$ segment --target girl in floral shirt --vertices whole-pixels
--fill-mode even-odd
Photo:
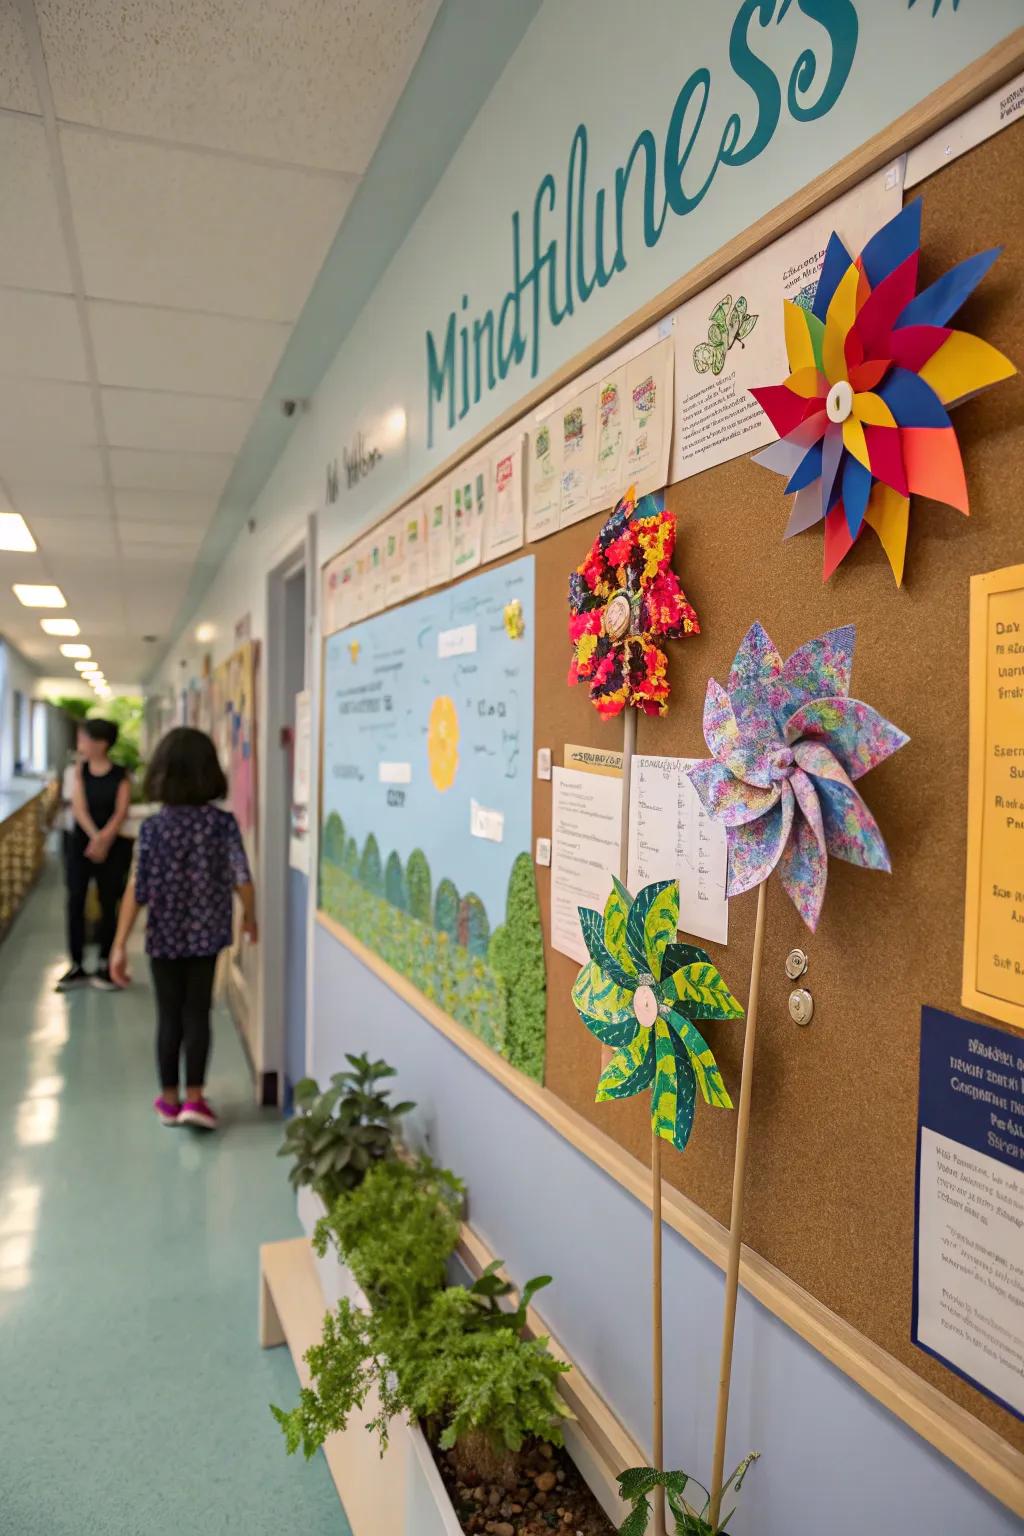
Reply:
[[[227,784],[210,737],[197,729],[179,726],[160,741],[147,771],[144,797],[163,806],[159,813],[143,823],[138,839],[134,878],[126,893],[110,961],[110,974],[120,987],[129,984],[126,945],[140,907],[147,907],[146,950],[150,960],[157,1005],[157,1055],[161,1090],[153,1105],[164,1126],[187,1124],[215,1130],[218,1118],[203,1094],[210,1046],[210,1013],[217,955],[233,941],[233,893],[241,899],[244,935],[256,942],[255,893],[236,818],[214,804],[227,796]],[[181,1055],[185,1055],[185,1098],[180,1097]]]

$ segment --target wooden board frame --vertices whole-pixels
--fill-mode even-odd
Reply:
[[[962,1001],[964,1005],[1024,1031],[1024,1006],[981,990],[977,980],[977,963],[980,934],[980,887],[982,871],[982,805],[985,789],[987,664],[988,602],[996,594],[1024,589],[1024,563],[971,577],[970,662],[969,789],[968,806]]]
[[[1024,27],[809,186],[792,197],[535,388],[410,491],[385,517],[419,495],[585,370],[867,176],[944,125],[1020,71],[1024,63]],[[1024,1516],[1024,1454],[997,1432],[896,1359],[756,1253],[744,1247],[740,1282],[759,1302],[1017,1514]],[[526,1080],[454,1022],[320,910],[317,922],[428,1022],[645,1205],[650,1205],[649,1176],[644,1165],[552,1092]],[[726,1236],[723,1227],[684,1194],[665,1186],[664,1215],[670,1226],[713,1262],[725,1267]],[[322,738],[318,772],[323,779]]]

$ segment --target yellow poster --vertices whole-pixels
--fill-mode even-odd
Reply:
[[[1024,1030],[1024,564],[971,578],[969,795],[968,800],[968,852],[962,1001],[967,1005]]]

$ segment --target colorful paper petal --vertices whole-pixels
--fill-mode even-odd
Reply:
[[[787,782],[780,785],[780,795],[777,805],[765,814],[739,825],[727,825],[728,857],[727,896],[732,897],[751,889],[765,879],[778,863],[789,837],[793,823],[795,802]]]
[[[881,396],[871,390],[855,393],[852,412],[865,428],[869,426],[894,428],[897,424],[891,411]]]
[[[770,735],[766,741],[764,731],[742,730],[736,720],[730,695],[713,679],[708,680],[703,719],[703,728],[706,742],[716,759],[727,768],[732,775],[750,785],[766,788],[773,783],[772,762],[778,745]]]
[[[839,282],[851,264],[852,259],[838,234],[833,231],[827,244],[812,306],[812,313],[819,319],[824,322],[832,299]]]
[[[816,442],[809,448],[785,487],[785,494],[792,494],[804,488],[820,478],[822,473],[822,459],[823,451],[821,442]]]
[[[785,687],[784,713],[780,720],[780,727],[784,730],[786,722],[794,712],[814,699],[822,696],[835,697],[847,696],[850,689],[856,630],[852,624],[831,629],[795,650],[784,664],[781,677]]]
[[[821,503],[821,484],[812,484],[797,493],[794,498],[792,510],[783,537],[788,538],[807,529],[822,519],[824,514]]]
[[[841,478],[839,472],[844,452],[843,432],[841,427],[831,423],[823,443],[822,458],[822,469],[819,504],[821,518],[833,503],[838,490],[841,486]]]
[[[692,1019],[728,1020],[743,1017],[744,1010],[729,990],[714,964],[708,960],[682,966],[663,979],[659,990],[664,1001]]]
[[[586,1026],[604,1045],[618,1049],[629,1045],[635,1038],[640,1028],[633,1009],[633,991],[619,987],[610,977],[603,974],[598,963],[592,962],[581,969],[572,992],[572,1001]]]
[[[1017,370],[1006,357],[982,338],[960,331],[953,331],[920,371],[920,376],[935,392],[944,405],[951,406],[980,390],[1014,375]]]
[[[984,277],[1002,251],[1000,246],[965,259],[916,296],[903,312],[898,329],[911,325],[945,325],[959,309],[973,290]]]
[[[689,1139],[694,1119],[696,1090],[695,1075],[686,1053],[665,1020],[658,1018],[655,1028],[656,1074],[652,1105],[651,1124],[655,1134],[668,1141],[679,1151],[684,1151]]]
[[[891,862],[882,834],[870,810],[856,790],[833,781],[821,781],[818,787],[821,810],[829,855],[863,868],[891,873]]]
[[[581,906],[578,910],[584,941],[591,959],[604,973],[620,987],[628,988],[631,993],[636,984],[636,977],[618,965],[606,948],[604,941],[604,920],[601,914]]]
[[[618,880],[613,880],[613,887],[605,906],[603,939],[606,950],[616,964],[628,975],[636,975],[636,967],[626,941],[626,927],[629,909],[632,899],[629,893]]]
[[[918,252],[915,251],[876,285],[858,314],[855,327],[867,355],[873,357],[888,356],[887,347],[890,333],[897,319],[915,293],[918,269]]]
[[[792,374],[804,369],[818,371],[820,367],[820,358],[816,355],[814,345],[808,324],[808,313],[803,307],[786,300],[784,304],[784,330],[788,361]]]
[[[879,387],[877,392],[887,405],[901,427],[945,427],[950,425],[949,417],[937,395],[918,375],[904,369],[894,368]]]
[[[674,879],[646,885],[634,898],[629,910],[626,927],[626,941],[628,949],[640,972],[652,974],[656,981],[660,978],[662,957],[667,944],[675,940],[678,928],[679,902],[678,882]]]
[[[749,713],[760,714],[763,708],[762,692],[764,685],[781,674],[783,665],[782,658],[775,645],[759,621],[754,621],[742,640],[731,665],[727,686],[737,718],[741,722]]]
[[[870,470],[848,453],[844,463],[842,487],[842,501],[851,537],[855,537],[859,534],[864,518],[871,490],[872,478]]]
[[[886,346],[891,363],[916,374],[942,345],[951,333],[946,327],[922,326],[906,326],[892,332]]]
[[[875,426],[865,426],[864,431],[871,473],[904,497],[909,491],[903,459],[901,434],[899,429]]]
[[[905,429],[900,435],[909,491],[948,504],[968,516],[969,504],[964,468],[955,430],[951,426],[944,429]]]
[[[801,813],[797,816],[793,832],[778,864],[781,882],[807,926],[815,931],[824,900],[828,866],[823,823],[816,793],[808,778],[801,770],[797,770],[789,782]]]
[[[841,502],[829,510],[825,520],[823,571],[823,581],[827,581],[852,547],[856,539],[850,532]]]
[[[903,264],[917,256],[921,242],[922,199],[918,197],[907,204],[867,241],[861,252],[860,263],[873,289],[877,288],[888,275],[893,273]]]
[[[888,484],[877,483],[873,489],[865,517],[865,521],[877,535],[891,567],[897,587],[902,586],[909,521],[909,496],[900,494]]]
[[[795,394],[782,384],[751,389],[752,393],[765,412],[779,437],[787,436],[810,414],[814,412],[813,402]]]
[[[841,279],[829,304],[825,322],[825,331],[823,343],[823,358],[825,374],[829,384],[834,384],[847,378],[848,374],[845,351],[846,337],[856,317],[857,295],[859,272],[855,266],[851,266]]]
[[[711,1048],[693,1023],[673,1012],[670,1022],[686,1051],[704,1101],[713,1107],[733,1108],[732,1103]]]
[[[628,1098],[646,1089],[653,1082],[655,1074],[655,1052],[651,1029],[641,1028],[633,1041],[616,1053],[601,1074],[594,1102]]]
[[[778,784],[763,788],[745,783],[734,776],[725,766],[714,759],[704,759],[694,764],[685,771],[707,812],[727,826],[736,826],[763,816],[776,805],[780,797],[780,789]]]
[[[677,941],[667,947],[663,961],[663,979],[668,977],[676,970],[685,965],[698,964],[711,964],[711,957],[699,947],[688,943]]]
[[[808,772],[821,777],[837,777],[844,773],[853,782],[907,744],[910,738],[867,703],[847,697],[813,699],[792,715],[786,726],[786,741],[792,744],[796,761]],[[821,755],[825,750],[836,761],[834,770]]]

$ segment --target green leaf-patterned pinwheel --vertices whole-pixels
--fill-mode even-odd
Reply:
[[[683,1152],[691,1134],[698,1086],[705,1102],[717,1107],[733,1108],[712,1052],[694,1021],[740,1019],[745,1011],[731,993],[708,955],[697,947],[677,942],[679,894],[676,880],[647,885],[634,899],[617,879],[602,915],[588,908],[578,909],[590,960],[579,973],[571,998],[586,1027],[615,1054],[600,1077],[595,1100],[622,1099],[652,1087],[652,1129]]]

